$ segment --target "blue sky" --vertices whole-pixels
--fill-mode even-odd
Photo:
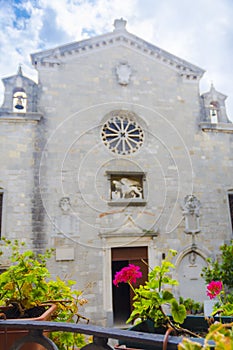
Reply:
[[[22,68],[25,75],[35,80],[37,79],[37,75],[30,62],[30,54],[41,50],[55,47],[59,45],[88,38],[88,37],[105,33],[113,30],[114,19],[122,17],[127,20],[127,30],[132,33],[171,53],[176,55],[206,70],[200,84],[201,93],[207,91],[212,81],[217,90],[229,96],[226,101],[228,115],[233,121],[233,20],[233,0],[227,0],[95,0],[0,0],[0,79],[16,73],[18,65],[22,63]],[[0,105],[3,99],[3,86],[0,82]]]

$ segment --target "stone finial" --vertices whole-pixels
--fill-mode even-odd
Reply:
[[[212,100],[216,100],[218,97],[218,93],[215,88],[213,82],[211,82],[209,93],[209,96],[210,94]]]
[[[126,28],[127,21],[125,19],[124,21],[122,17],[121,19],[115,19],[114,24],[115,29],[113,30],[117,31],[121,30],[125,30]]]
[[[20,63],[18,68],[17,75],[19,76],[23,76],[22,69],[22,67]]]

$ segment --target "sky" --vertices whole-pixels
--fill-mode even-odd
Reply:
[[[80,0],[0,0],[0,79],[16,74],[19,64],[21,64],[24,75],[37,81],[37,73],[30,62],[30,54],[47,49],[51,49],[58,46],[113,31],[113,23],[116,18],[124,18],[127,22],[127,31],[189,62],[198,66],[206,71],[200,83],[200,93],[208,91],[212,82],[216,90],[228,96],[226,103],[228,116],[233,122],[233,0],[227,0]],[[2,82],[0,82],[0,105],[2,104],[4,91]]]

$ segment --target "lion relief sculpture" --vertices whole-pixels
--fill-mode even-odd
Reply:
[[[114,187],[114,191],[112,193],[112,197],[113,199],[117,199],[124,198],[122,199],[133,198],[142,198],[142,188],[141,184],[137,181],[127,178],[122,178],[119,180],[113,180],[112,183]]]

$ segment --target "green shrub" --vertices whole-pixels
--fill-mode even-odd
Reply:
[[[12,305],[18,309],[18,313],[20,317],[28,317],[27,310],[36,307],[41,307],[47,304],[55,303],[57,307],[52,317],[53,321],[62,322],[75,322],[75,317],[79,316],[79,307],[87,302],[82,296],[82,291],[74,289],[75,281],[70,280],[64,281],[57,277],[55,280],[51,279],[50,273],[47,267],[47,261],[53,256],[53,249],[48,250],[43,254],[35,254],[33,251],[24,249],[25,245],[17,240],[11,241],[3,238],[4,245],[0,251],[0,256],[9,251],[9,258],[11,265],[0,276],[0,311],[2,306],[7,306]],[[73,346],[84,346],[84,336],[70,333],[55,332],[50,335],[60,350],[66,350],[73,349]]]
[[[208,258],[207,261],[208,265],[202,269],[202,276],[208,285],[211,281],[222,281],[223,284],[225,288],[228,288],[228,290],[233,290],[233,241],[231,241],[230,244],[224,244],[220,247],[220,251],[221,253],[219,259],[214,259]]]

